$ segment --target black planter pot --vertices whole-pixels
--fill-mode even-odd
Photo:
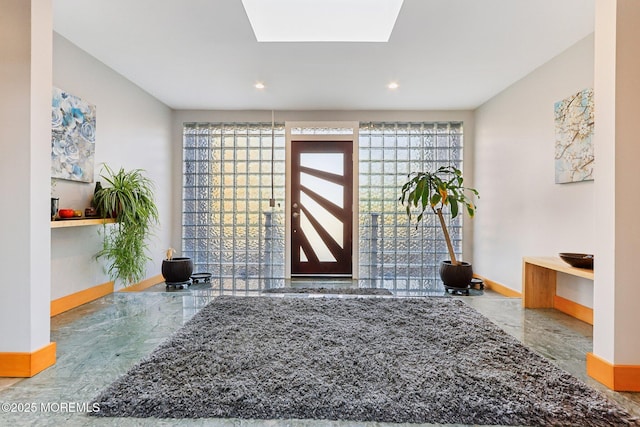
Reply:
[[[162,265],[162,274],[165,279],[165,282],[170,283],[181,283],[189,281],[193,271],[193,263],[190,257],[177,257],[170,260],[168,259],[163,260]]]
[[[465,262],[460,262],[460,265],[454,265],[449,261],[442,261],[440,268],[440,276],[446,288],[451,288],[466,289],[470,286],[473,275],[472,264]]]

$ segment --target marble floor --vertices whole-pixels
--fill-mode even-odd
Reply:
[[[0,426],[96,426],[107,425],[130,426],[161,426],[178,425],[201,426],[300,426],[309,427],[330,426],[341,427],[346,426],[383,427],[397,424],[340,422],[305,420],[249,420],[227,419],[173,420],[89,417],[86,413],[87,405],[98,393],[142,358],[149,354],[159,343],[178,329],[200,309],[221,292],[205,284],[196,284],[187,289],[167,291],[163,283],[140,293],[115,293],[52,318],[51,323],[52,340],[57,343],[57,364],[30,379],[0,379]],[[471,296],[456,296],[475,308],[499,326],[531,348],[620,404],[633,414],[640,417],[640,393],[614,393],[585,375],[585,355],[592,348],[592,326],[553,310],[524,310],[519,299],[506,298],[491,291],[473,291]],[[273,297],[348,297],[344,296],[310,294],[278,294]]]

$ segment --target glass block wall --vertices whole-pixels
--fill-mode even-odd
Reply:
[[[184,125],[183,144],[184,157],[183,166],[183,230],[182,253],[194,261],[194,272],[212,272],[212,283],[224,292],[256,292],[265,287],[281,287],[284,279],[284,234],[285,148],[284,124],[277,124],[272,130],[271,123],[230,124],[220,123],[189,123]],[[268,205],[273,193],[276,204],[275,208]]]
[[[257,292],[263,288],[284,286],[284,256],[285,133],[283,124],[276,124],[272,132],[271,123],[189,123],[184,125],[183,202],[183,254],[193,259],[195,272],[211,272],[213,285],[228,293]],[[359,145],[359,187],[360,278],[363,285],[391,288],[398,294],[441,292],[442,287],[438,274],[440,260],[448,259],[445,242],[435,215],[426,215],[419,227],[409,223],[403,207],[398,203],[399,189],[410,171],[434,170],[443,165],[462,167],[463,125],[459,122],[440,123],[361,123]],[[456,253],[460,255],[462,246],[462,221],[460,217],[450,221],[449,228]],[[276,202],[275,208],[268,205],[272,192]]]
[[[408,172],[433,171],[441,166],[452,165],[462,169],[463,126],[461,122],[440,123],[360,123],[359,154],[360,205],[359,210],[360,244],[360,278],[371,286],[383,287],[394,290],[398,294],[441,292],[443,288],[438,274],[440,261],[449,258],[444,239],[437,217],[426,214],[418,227],[408,221],[405,210],[399,202],[400,188],[407,179]],[[448,227],[456,254],[462,254],[462,215],[453,220],[449,219]]]

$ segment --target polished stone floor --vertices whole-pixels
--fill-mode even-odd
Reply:
[[[229,419],[171,420],[91,417],[86,415],[86,405],[104,388],[142,358],[149,354],[158,344],[179,328],[209,301],[221,293],[206,284],[197,284],[188,289],[166,290],[164,283],[139,293],[115,293],[52,318],[51,339],[57,343],[57,364],[28,380],[0,379],[0,426],[99,426],[103,425],[138,426],[190,425],[197,426],[302,426],[306,427],[333,426],[338,427],[351,426],[382,427],[398,424],[284,420],[258,421]],[[640,393],[613,393],[585,375],[585,355],[592,348],[592,327],[554,310],[524,310],[519,299],[506,298],[490,291],[476,290],[469,296],[454,296],[465,301],[523,343],[608,396],[636,416],[640,416]],[[274,294],[273,297],[332,298],[348,296],[308,294]],[[326,283],[305,282],[303,286],[326,286]],[[329,286],[342,287],[349,282],[337,282]]]

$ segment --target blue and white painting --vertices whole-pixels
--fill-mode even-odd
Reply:
[[[77,97],[57,88],[53,88],[52,108],[51,177],[68,180],[86,182],[93,182],[94,176],[95,137],[96,121],[96,107]]]
[[[554,103],[555,129],[555,183],[564,183],[594,180],[594,149],[592,140],[594,129],[594,108],[593,89],[584,89],[561,101]]]

